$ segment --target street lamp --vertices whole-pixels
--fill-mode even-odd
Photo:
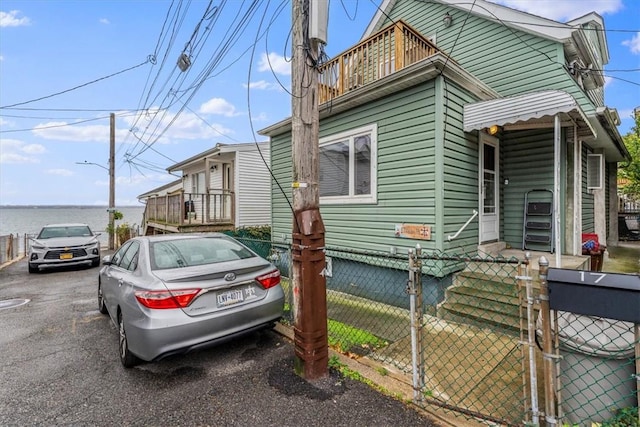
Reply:
[[[109,205],[107,210],[109,214],[109,222],[108,224],[109,236],[108,247],[110,251],[115,249],[114,237],[115,227],[115,184],[113,163],[111,159],[109,168],[97,163],[89,162],[85,160],[84,162],[75,162],[76,164],[85,165],[92,165],[97,166],[106,170],[109,172],[110,179],[109,200]]]
[[[86,160],[83,162],[75,162],[76,164],[85,165],[94,165],[102,168],[108,171],[110,169],[100,164],[91,162],[87,162]]]

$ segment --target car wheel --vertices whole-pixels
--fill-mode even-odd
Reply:
[[[31,273],[38,273],[39,271],[38,267],[34,266],[33,265],[29,263],[28,266],[28,272]]]
[[[100,313],[105,314],[109,313],[108,312],[104,299],[101,284],[100,282],[98,285],[98,306]]]
[[[126,335],[122,313],[120,311],[118,314],[119,344],[119,352],[120,360],[122,364],[125,368],[130,368],[134,366],[139,363],[139,359],[129,351],[128,345],[128,341]]]

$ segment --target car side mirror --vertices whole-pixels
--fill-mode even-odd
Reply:
[[[105,265],[112,265],[111,258],[111,256],[109,255],[102,257],[102,264]]]

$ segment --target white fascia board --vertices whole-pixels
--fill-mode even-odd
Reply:
[[[598,40],[600,55],[603,61],[603,64],[608,64],[610,58],[606,36],[606,32],[603,18],[595,12],[591,12],[587,14],[566,23],[574,28],[575,27],[591,23],[597,27]],[[591,31],[590,29],[585,31]]]
[[[495,22],[532,34],[559,42],[563,42],[571,37],[574,29],[567,25],[559,22],[534,15],[484,0],[475,0],[473,3],[468,0],[429,0],[430,3],[437,2],[451,6]],[[362,37],[364,39],[375,33],[379,22],[384,19],[394,5],[396,0],[384,0],[377,11]]]

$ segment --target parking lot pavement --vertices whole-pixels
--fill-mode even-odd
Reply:
[[[127,370],[120,365],[117,354],[117,333],[109,319],[98,312],[96,296],[97,268],[68,269],[28,275],[26,261],[22,260],[0,269],[0,300],[21,299],[28,300],[27,304],[0,309],[0,384],[0,426],[48,425],[231,426],[257,425],[266,426],[434,426],[447,425],[405,403],[382,394],[363,383],[346,378],[333,371],[325,378],[315,381],[306,381],[295,374],[293,368],[293,346],[288,338],[274,331],[257,332],[210,349],[146,364]]]

